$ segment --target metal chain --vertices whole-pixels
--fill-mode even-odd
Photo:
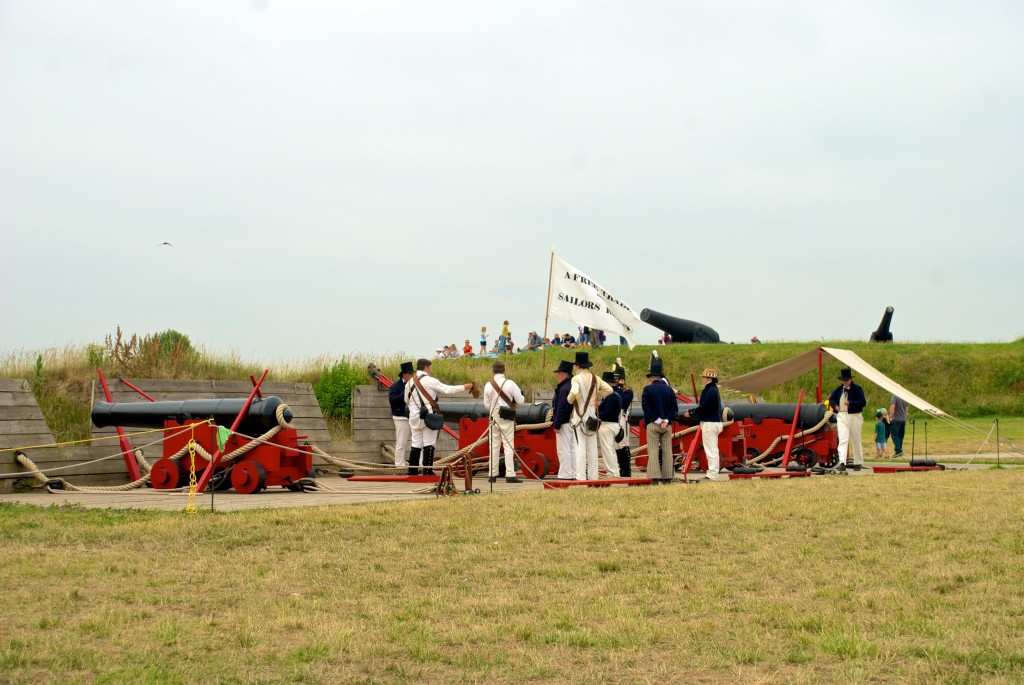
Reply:
[[[196,449],[195,451],[196,442],[194,436],[194,428],[195,424],[192,424],[193,428],[188,445],[190,464],[189,486],[188,493],[188,502],[184,510],[186,514],[195,514],[199,511],[195,505],[195,499],[197,487],[196,468]]]

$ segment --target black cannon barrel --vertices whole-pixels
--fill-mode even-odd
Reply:
[[[487,408],[482,401],[459,402],[448,402],[442,401],[437,404],[447,420],[457,420],[462,417],[479,418],[484,418],[488,416]],[[550,404],[543,402],[519,405],[516,410],[516,422],[520,424],[536,424],[544,422],[547,414],[550,410]]]
[[[246,403],[244,398],[224,398],[220,399],[199,399],[179,401],[141,402],[118,403],[96,402],[91,411],[92,422],[97,427],[120,426],[151,428],[163,427],[165,420],[212,419],[219,425],[230,427]],[[262,433],[277,424],[276,410],[284,401],[274,395],[260,399],[254,399],[237,430],[249,435]],[[291,409],[286,409],[283,416],[287,422],[292,419]]]
[[[765,418],[780,419],[788,423],[792,422],[793,417],[796,410],[796,404],[775,403],[736,403],[724,402],[725,406],[731,409],[735,420],[753,419],[756,424]],[[802,404],[798,421],[798,429],[804,429],[812,427],[820,422],[824,417],[826,411],[823,404]],[[695,410],[698,405],[679,402],[677,422],[683,425],[697,425],[696,419],[682,417],[687,410]],[[638,424],[643,417],[643,412],[641,408],[635,405],[631,408],[629,420],[633,425]]]
[[[892,318],[895,309],[891,306],[888,306],[884,313],[879,326],[875,331],[870,334],[869,342],[893,342],[893,335],[890,330]]]
[[[641,320],[669,334],[673,342],[702,343],[716,343],[720,342],[719,334],[713,329],[701,323],[674,317],[645,307],[640,314]]]

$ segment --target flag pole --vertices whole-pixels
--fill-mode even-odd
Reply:
[[[547,292],[546,309],[544,323],[544,331],[542,337],[542,343],[547,337],[548,324],[550,307],[550,298],[553,269],[553,260],[555,252],[554,244],[551,248],[551,255],[549,265],[549,278]],[[546,364],[546,349],[547,345],[542,344],[542,368],[544,368]]]

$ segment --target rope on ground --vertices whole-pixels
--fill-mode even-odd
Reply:
[[[130,483],[118,486],[77,486],[62,478],[51,479],[46,476],[29,457],[22,452],[16,452],[16,460],[28,470],[30,474],[46,486],[48,491],[65,490],[77,492],[122,492],[141,487],[150,481],[151,474],[147,473],[137,480]]]

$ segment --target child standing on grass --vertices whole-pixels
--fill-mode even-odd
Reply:
[[[892,430],[891,419],[887,408],[882,407],[877,411],[880,411],[882,415],[882,419],[885,425],[885,431],[886,453],[888,453],[888,443],[890,439]]]
[[[488,335],[486,326],[485,325],[481,327],[480,338],[480,355],[483,355],[487,353],[487,341]]]
[[[875,435],[876,457],[881,458],[888,457],[885,429],[885,424],[881,410],[875,412],[876,423],[874,431]]]
[[[508,341],[510,337],[509,322],[505,320],[500,334],[498,338],[498,346],[497,350],[499,354],[507,354]]]

